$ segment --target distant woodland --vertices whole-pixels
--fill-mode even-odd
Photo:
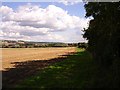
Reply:
[[[16,41],[12,40],[3,40],[1,41],[2,45],[1,47],[4,48],[34,48],[47,47],[73,47],[86,48],[87,47],[87,43],[82,42],[80,43],[68,43],[54,42],[31,42],[20,40]]]

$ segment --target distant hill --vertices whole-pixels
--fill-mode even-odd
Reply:
[[[11,40],[0,40],[1,43],[2,41],[2,48],[33,48],[46,47],[74,47],[78,45],[78,43],[70,43],[56,42],[39,42],[29,41],[17,40],[19,41]]]

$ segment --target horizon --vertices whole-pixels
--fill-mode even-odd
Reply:
[[[3,39],[5,40],[0,40],[1,41],[19,41],[30,42],[43,43],[88,43],[86,42],[61,42],[57,41],[59,42],[55,42],[53,41],[54,42],[50,42],[48,41],[46,42],[42,41],[44,42],[38,41],[32,41],[20,40],[13,40]]]

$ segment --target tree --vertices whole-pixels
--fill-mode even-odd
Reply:
[[[90,21],[88,29],[84,29],[84,33],[85,32],[83,36],[85,38],[87,38],[88,42],[88,49],[92,54],[95,60],[99,63],[106,66],[106,65],[110,65],[112,64],[114,60],[118,59],[119,61],[120,57],[120,2],[108,2],[110,3],[102,2],[89,2],[85,4],[86,13],[86,17],[93,17],[92,21],[91,19]]]

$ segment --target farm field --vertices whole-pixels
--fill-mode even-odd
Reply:
[[[118,84],[120,83],[116,83],[115,76],[113,73],[113,69],[105,69],[102,67],[101,67],[95,63],[92,56],[89,52],[84,50],[85,49],[77,49],[77,52],[74,54],[67,56],[67,58],[60,62],[57,62],[47,67],[42,70],[38,71],[39,72],[35,75],[28,77],[23,80],[18,84],[17,83],[15,87],[19,89],[20,88],[22,88],[22,90],[26,90],[26,88],[34,88],[38,90],[43,89],[55,88],[68,89],[70,88],[75,89],[95,88],[112,88],[119,87]]]
[[[116,76],[112,73],[113,71],[113,69],[104,69],[95,63],[93,59],[91,54],[87,51],[83,49],[75,48],[41,48],[39,49],[31,48],[31,50],[29,49],[15,49],[16,51],[20,53],[21,52],[21,55],[26,54],[25,51],[30,53],[29,54],[31,58],[35,53],[29,52],[31,51],[37,52],[40,54],[37,56],[43,57],[42,59],[38,59],[38,57],[33,57],[32,60],[28,58],[24,58],[28,56],[26,55],[20,59],[8,60],[6,59],[5,61],[13,62],[15,64],[14,68],[12,67],[11,67],[8,69],[2,71],[2,87],[5,88],[22,88],[22,90],[26,90],[26,88],[35,88],[35,90],[37,89],[46,88],[90,88],[92,87],[97,88],[108,87],[113,88],[111,87],[116,87],[117,84],[115,83],[116,84],[112,83],[115,82],[114,76]],[[6,50],[7,52],[7,49],[4,49],[4,54]],[[14,55],[16,56],[17,53],[14,53]],[[23,54],[22,52],[23,50],[24,52]]]
[[[63,57],[61,56],[69,53],[74,52],[75,52],[75,48],[74,47],[72,48],[66,47],[68,48],[3,48],[2,51],[2,70],[7,70],[14,67],[14,62],[21,62],[39,60],[48,60],[54,58]]]

